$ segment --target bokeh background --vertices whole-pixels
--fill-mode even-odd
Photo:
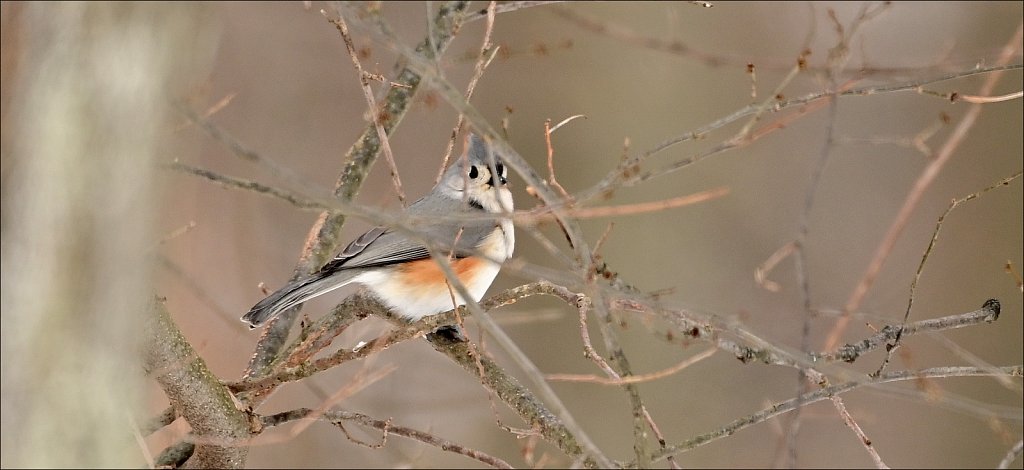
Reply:
[[[591,243],[615,222],[602,250],[605,262],[627,282],[644,291],[668,290],[667,303],[731,318],[776,344],[799,348],[804,315],[792,259],[784,260],[769,276],[782,287],[774,293],[757,286],[753,272],[775,251],[796,237],[811,177],[831,125],[836,139],[810,212],[806,254],[812,307],[841,309],[929,158],[904,142],[950,117],[926,143],[938,149],[970,105],[910,91],[841,98],[833,121],[827,109],[808,114],[748,146],[711,157],[638,186],[617,190],[606,205],[660,200],[726,185],[729,195],[709,202],[660,212],[583,221]],[[472,102],[495,128],[506,121],[511,145],[539,171],[545,166],[543,122],[584,114],[552,137],[559,182],[571,192],[585,190],[616,166],[628,138],[630,155],[725,117],[753,101],[747,63],[756,64],[757,101],[770,96],[806,47],[811,66],[780,91],[787,99],[822,90],[828,84],[820,71],[838,37],[829,11],[847,28],[863,6],[859,3],[716,3],[712,9],[681,2],[546,5],[498,15],[493,40],[502,50],[481,79]],[[171,144],[157,153],[158,163],[175,159],[230,175],[297,190],[326,191],[333,188],[345,152],[367,123],[366,104],[340,35],[319,11],[327,4],[229,2],[208,5],[198,54],[210,57],[205,69],[182,78],[174,92],[200,113],[230,97],[209,119],[244,145],[294,171],[307,187],[299,188],[265,168],[243,160],[177,115],[172,118]],[[261,297],[259,282],[275,289],[290,276],[316,213],[168,170],[159,171],[153,233],[160,237],[193,226],[159,245],[152,290],[165,297],[173,317],[216,374],[228,381],[239,378],[258,337],[236,319]],[[1003,265],[1022,268],[1022,185],[1019,179],[962,206],[948,217],[918,286],[913,321],[972,311],[990,297],[1001,300],[1004,312],[997,323],[909,339],[889,370],[970,364],[967,353],[991,365],[1022,363],[1022,293]],[[937,380],[938,400],[868,388],[845,395],[847,405],[887,463],[895,467],[993,467],[1022,436],[1022,390],[1019,378],[1009,388],[987,377]],[[422,430],[525,466],[521,450],[526,441],[498,428],[487,394],[474,379],[419,339],[282,389],[260,411],[315,407],[364,368],[395,364],[398,369],[338,406]],[[1022,22],[1021,2],[897,3],[861,26],[850,44],[850,59],[841,82],[869,69],[856,86],[895,84],[934,78],[993,63]],[[985,106],[976,125],[926,193],[843,340],[855,341],[903,318],[912,279],[939,217],[951,201],[986,187],[1022,169],[1022,111],[1020,98]],[[797,393],[795,370],[740,362],[723,352],[670,377],[639,386],[651,413],[671,444],[711,431]],[[249,453],[251,467],[476,467],[480,463],[394,436],[380,450],[355,445],[329,424],[315,423],[296,436],[286,427],[272,431]],[[521,348],[545,373],[598,373],[583,356],[575,311],[550,299],[530,299],[492,313]],[[406,193],[414,199],[430,189],[457,114],[438,94],[425,90],[390,141]],[[632,459],[632,435],[628,399],[620,389],[596,384],[553,382],[554,388],[587,432],[613,459]],[[785,416],[676,457],[683,467],[766,467],[785,462],[782,442],[789,421]],[[802,467],[870,466],[869,456],[829,404],[804,408],[796,465]],[[623,344],[636,372],[660,371],[704,349],[705,344],[664,339],[665,324],[624,313]],[[442,61],[444,74],[461,88],[469,80],[486,23],[477,20],[464,27]],[[416,45],[426,33],[429,3],[379,4],[391,28],[406,45]],[[676,145],[653,156],[641,167],[651,172],[714,147],[740,130],[743,118],[693,142]],[[367,70],[392,77],[397,56],[379,37],[354,23],[353,32]],[[359,202],[395,211],[399,206],[382,160],[360,192]],[[528,263],[561,268],[530,236],[517,236],[516,257]],[[384,320],[366,319],[337,340],[349,347],[388,328]],[[932,91],[974,94],[985,77],[976,75],[926,86]],[[188,428],[180,421],[145,440],[154,453],[182,436]],[[810,345],[819,350],[836,319],[824,314],[811,319]],[[156,384],[148,383],[141,420],[167,406]],[[1021,90],[1020,69],[1005,73],[994,94]],[[309,303],[304,312],[318,317],[345,292]],[[519,209],[535,205],[515,175],[511,178]],[[875,353],[848,367],[866,373],[876,369],[882,355]],[[501,273],[490,293],[530,281]],[[569,465],[555,450],[541,443],[536,455],[551,454],[546,466]],[[371,226],[353,218],[344,228],[346,241]],[[604,25],[604,33],[585,27],[555,9]],[[523,426],[498,403],[501,424]],[[685,45],[690,49],[665,50],[646,38]],[[491,348],[498,361],[519,373],[499,348]],[[539,228],[553,240],[565,246],[554,227]],[[904,383],[890,387],[920,393],[920,384]],[[375,443],[378,433],[355,431]],[[14,91],[5,73],[4,96]],[[1020,42],[1012,60],[1021,64]]]

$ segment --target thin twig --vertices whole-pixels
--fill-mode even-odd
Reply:
[[[548,183],[556,189],[566,201],[571,201],[571,197],[567,191],[558,183],[555,174],[553,163],[553,147],[551,143],[551,134],[557,129],[563,125],[578,117],[585,117],[582,115],[578,115],[567,118],[552,128],[550,119],[545,120],[544,125],[544,134],[547,151],[547,165],[549,174]]]
[[[959,98],[964,101],[972,103],[981,104],[1001,102],[1024,97],[1024,90],[1012,93],[998,96],[987,97],[989,96],[961,95]]]
[[[838,411],[844,422],[858,437],[862,445],[868,453],[874,463],[876,468],[885,469],[891,468],[881,459],[870,438],[865,434],[863,430],[850,414],[841,398],[837,396],[831,396],[830,400]]]
[[[770,134],[786,128],[793,122],[816,112],[828,104],[820,99],[801,107],[791,114],[779,118],[745,135],[739,134],[704,152],[668,165],[656,171],[637,175],[617,183],[622,186],[627,186],[665,176],[680,170],[706,158],[714,155],[745,147]],[[669,140],[673,144],[686,140],[698,138],[698,135],[692,134]],[[854,83],[850,82],[843,86],[842,91]],[[580,196],[581,200],[590,199]],[[667,147],[660,146],[659,151]]]
[[[625,43],[685,57],[690,58],[713,67],[747,62],[741,58],[710,54],[696,49],[678,40],[670,40],[641,35],[629,29],[614,23],[607,23],[573,9],[562,7],[548,9],[563,19],[587,31],[608,36]]]
[[[737,420],[719,429],[699,435],[678,444],[669,446],[664,450],[656,452],[653,459],[657,460],[702,446],[731,435],[750,426],[761,423],[792,410],[799,404],[804,406],[866,386],[872,386],[895,382],[912,381],[924,378],[981,377],[991,375],[990,371],[982,368],[970,367],[938,367],[929,369],[891,372],[866,382],[848,382],[830,386],[793,398]],[[1016,377],[1024,376],[1024,366],[1020,365],[999,367],[1000,373]]]
[[[789,84],[803,69],[805,65],[805,59],[802,55],[797,61],[797,64],[792,67],[789,72],[777,85],[775,89],[770,96],[757,106],[756,110],[751,118],[731,140],[745,140],[748,138],[750,131],[756,123],[760,121],[761,116],[775,103],[780,100],[777,98],[783,96],[782,92]]]
[[[159,239],[158,244],[161,245],[165,244],[176,238],[177,238],[189,232],[197,227],[199,225],[193,220],[191,220],[183,226],[180,227],[171,231]]]
[[[654,155],[678,144],[704,138],[708,133],[721,128],[742,118],[757,112],[759,105],[751,104],[698,128],[667,139],[651,148],[626,159],[615,169],[608,173],[602,180],[576,195],[576,200],[581,202],[590,200],[607,193],[620,179],[622,169],[632,167]],[[976,67],[939,76],[892,85],[874,85],[858,88],[844,89],[838,92],[832,90],[810,93],[801,97],[779,101],[772,107],[772,111],[776,112],[813,103],[837,94],[841,97],[852,96],[870,96],[879,94],[919,90],[920,86],[979,75],[1024,68],[1024,64],[1014,64],[983,67]],[[734,148],[734,144],[713,149],[691,159],[673,165],[667,169],[672,170],[717,153]],[[808,115],[810,110],[806,110],[802,115]],[[663,171],[654,174],[660,176]]]
[[[610,235],[611,232],[615,225],[614,222],[609,222],[605,230],[596,242],[595,242],[593,250],[595,254],[599,254],[601,248]]]
[[[305,187],[308,183],[289,167],[278,163],[274,160],[245,146],[226,131],[213,123],[208,119],[197,114],[194,110],[182,103],[174,102],[176,109],[180,112],[191,122],[196,125],[210,137],[226,146],[236,157],[259,165],[274,175],[283,179],[295,187]]]
[[[1007,469],[1014,462],[1019,459],[1024,451],[1024,440],[1018,440],[1018,442],[1009,450],[1004,458],[1000,462],[996,468],[1001,469]]]
[[[610,360],[618,375],[612,377],[625,377],[633,375],[632,368],[624,349],[619,341],[617,332],[613,327],[613,320],[609,306],[611,302],[606,293],[597,284],[597,276],[591,276],[588,281],[589,292],[596,303],[595,308],[598,319],[598,324],[604,344]],[[643,411],[645,407],[638,387],[631,383],[623,383],[622,386],[629,399],[633,421],[633,448],[638,462],[638,466],[646,468],[650,466],[650,451],[648,447],[648,433]],[[591,272],[597,269],[597,260],[592,253],[588,253],[590,262],[587,272]]]
[[[213,105],[208,108],[201,116],[205,119],[209,118],[227,106],[235,97],[238,93],[230,93]],[[180,131],[194,124],[191,120],[176,127],[175,132]]]
[[[643,407],[643,413],[644,417],[659,443],[661,450],[665,450],[667,446],[667,442],[664,436],[646,407]],[[669,464],[669,468],[674,469],[682,469],[671,454],[665,457]]]
[[[269,186],[256,182],[220,174],[210,170],[189,165],[176,161],[166,165],[169,169],[196,176],[218,183],[226,187],[232,187],[255,192],[282,200],[302,210],[330,210],[330,207],[318,201],[311,200],[299,195],[277,188]]]
[[[579,296],[576,305],[578,312],[578,326],[585,357],[595,363],[607,376],[613,380],[622,380],[618,373],[614,371],[604,358],[594,349],[590,337],[587,322],[587,313],[590,309],[592,301],[584,296]],[[547,374],[546,379],[551,380],[552,376]]]
[[[719,349],[715,348],[710,348],[679,363],[671,367],[658,371],[650,373],[617,378],[602,377],[594,375],[566,374],[547,374],[546,379],[554,381],[589,382],[604,385],[620,385],[630,383],[642,383],[661,379],[679,372],[688,367],[713,355]]]
[[[380,111],[369,85],[369,74],[363,69],[347,26],[342,15],[335,19],[328,17],[325,10],[320,10],[321,14],[336,27],[342,37],[351,60],[356,69],[364,96],[367,103],[371,119],[381,143],[381,147],[391,171],[392,182],[400,202],[404,206],[406,198],[402,186],[396,163],[393,155],[388,136],[381,122]]]
[[[537,1],[509,1],[498,4],[494,10],[496,14],[511,12],[533,7],[560,3],[564,3],[564,0],[541,0]],[[486,18],[489,14],[487,8],[473,13],[469,13],[464,21],[467,23]]]
[[[757,97],[757,88],[756,69],[754,63],[747,63],[747,73],[750,79],[751,89],[750,97],[752,101],[756,101]]]
[[[801,317],[800,350],[805,353],[810,350],[812,303],[810,280],[808,275],[806,254],[804,248],[810,231],[810,214],[827,164],[830,160],[835,139],[835,131],[839,105],[836,93],[852,85],[852,81],[842,88],[838,82],[838,76],[849,61],[849,45],[860,25],[869,18],[869,4],[864,4],[849,28],[844,28],[836,17],[832,8],[828,9],[829,17],[834,21],[838,37],[836,43],[828,52],[825,75],[828,81],[828,90],[834,92],[824,101],[829,107],[824,141],[813,169],[804,198],[804,205],[800,215],[796,236],[792,243],[794,258],[796,283],[798,284],[803,311]],[[802,422],[802,406],[798,406],[794,411],[784,438],[787,444],[787,467],[794,467],[798,459],[798,437]],[[797,376],[797,394],[801,395],[810,389],[809,370],[805,368],[799,368]],[[836,408],[848,423],[853,423],[852,427],[859,427],[840,402],[835,401]],[[800,58],[798,65],[806,66],[806,58]],[[819,381],[813,381],[821,386],[826,385]]]
[[[474,66],[474,73],[467,86],[465,97],[467,102],[471,100],[476,86],[483,73],[497,55],[500,46],[494,47],[491,41],[497,5],[496,1],[491,1],[485,11],[487,21],[481,47]],[[435,180],[435,185],[440,182],[450,159],[456,139],[464,124],[465,116],[459,112],[456,124],[452,130],[443,160]]]
[[[349,380],[331,396],[320,404],[308,417],[315,418],[326,414],[336,404],[358,393],[367,387],[397,370],[397,365],[392,364],[370,371],[365,367]],[[312,424],[311,420],[298,425],[289,431],[289,436],[285,439],[291,439],[305,431]],[[258,443],[266,443],[264,440]]]
[[[949,116],[945,113],[940,113],[939,118],[910,138],[902,137],[873,137],[865,138],[841,137],[836,139],[837,144],[863,143],[874,144],[887,144],[900,146],[915,149],[929,159],[934,158],[934,151],[928,146],[927,141],[946,125],[950,122]]]
[[[927,90],[922,88],[918,91],[922,94],[934,96],[948,100],[951,102],[963,101],[976,104],[987,104],[1007,101],[1024,97],[1024,91],[1020,91],[1002,95],[994,96],[984,96],[963,94],[956,92],[943,93]]]
[[[546,131],[549,134],[553,133],[563,126],[578,118],[582,118],[586,119],[586,115],[580,114],[570,116],[564,119],[557,124]]]
[[[782,261],[795,252],[797,248],[794,240],[779,248],[755,269],[754,275],[756,283],[762,288],[771,292],[779,292],[781,288],[780,284],[769,279],[768,276],[773,269]]]
[[[961,358],[970,365],[977,367],[986,368],[994,372],[998,369],[995,366],[959,344],[945,335],[937,334],[929,334],[930,339],[936,341],[942,346],[955,355]],[[1008,377],[1001,375],[995,375],[993,379],[1008,390],[1018,394],[1024,393],[1024,386]]]
[[[368,427],[378,429],[386,433],[400,436],[415,440],[436,447],[441,450],[470,457],[494,468],[508,469],[513,468],[503,460],[485,453],[445,439],[440,438],[432,434],[407,427],[393,424],[390,420],[380,420],[361,413],[339,410],[330,410],[320,413],[316,410],[307,408],[300,408],[275,414],[257,417],[264,427],[268,428],[299,420],[317,419],[337,424],[347,421],[353,421]]]
[[[719,187],[713,189],[691,194],[658,201],[613,206],[569,208],[565,210],[565,214],[580,219],[608,217],[626,215],[633,215],[650,212],[654,212],[703,202],[721,197],[729,193],[729,187]],[[547,207],[542,207],[533,211],[522,213],[516,213],[515,222],[525,224],[534,224],[548,216],[553,210]]]

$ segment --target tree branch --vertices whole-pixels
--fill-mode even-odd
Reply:
[[[419,441],[446,451],[470,457],[494,468],[509,469],[514,468],[503,460],[485,453],[448,440],[437,437],[429,433],[406,427],[393,424],[390,420],[380,420],[361,413],[342,410],[329,410],[320,414],[317,410],[306,408],[297,409],[266,416],[259,416],[261,422],[265,428],[281,425],[288,422],[303,419],[315,418],[327,421],[340,427],[346,421],[353,421],[382,431],[385,437],[393,434]]]
[[[249,425],[246,414],[237,408],[233,395],[207,367],[203,360],[182,335],[175,325],[161,300],[153,300],[149,314],[146,335],[144,360],[147,373],[153,374],[170,400],[177,413],[184,417],[191,427],[197,445],[187,465],[194,468],[243,468],[248,451]]]
[[[868,385],[876,385],[893,382],[931,378],[985,376],[993,376],[993,372],[985,368],[971,367],[938,367],[915,371],[903,371],[888,373],[869,381],[861,382],[847,382],[823,388],[769,407],[763,410],[735,421],[717,430],[700,435],[680,443],[655,452],[654,459],[659,460],[675,454],[696,448],[725,437],[732,435],[741,430],[793,410],[798,406],[803,406]],[[1024,366],[1020,365],[998,367],[998,373],[1016,377],[1024,376]]]

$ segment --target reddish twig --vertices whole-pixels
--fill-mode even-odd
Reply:
[[[671,367],[655,372],[647,374],[632,375],[624,377],[614,378],[610,378],[593,375],[565,374],[547,374],[545,377],[549,380],[556,381],[589,382],[604,385],[620,385],[647,382],[660,379],[677,373],[688,367],[713,355],[719,349],[715,348],[710,348]]]

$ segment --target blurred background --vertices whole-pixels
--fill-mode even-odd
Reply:
[[[621,189],[601,204],[616,205],[665,199],[725,186],[730,193],[710,202],[657,212],[582,221],[592,244],[615,222],[601,251],[610,268],[643,292],[667,290],[666,303],[733,319],[771,342],[799,350],[805,314],[792,257],[768,275],[781,288],[775,293],[756,284],[754,270],[798,235],[811,178],[831,128],[834,142],[809,214],[805,253],[812,308],[841,310],[929,158],[908,142],[923,132],[935,131],[925,143],[938,150],[970,105],[912,91],[839,98],[833,120],[827,108],[801,116],[746,147],[726,152],[633,187]],[[619,163],[626,140],[633,156],[771,96],[806,48],[810,67],[778,92],[789,99],[826,89],[822,68],[837,40],[835,19],[848,31],[862,3],[717,3],[710,9],[687,3],[628,3],[543,5],[498,15],[492,39],[501,49],[479,83],[472,102],[495,128],[505,123],[511,145],[541,173],[546,166],[543,122],[584,114],[552,135],[557,180],[571,193],[588,189]],[[294,190],[327,191],[333,188],[345,153],[367,123],[366,103],[340,35],[320,12],[326,3],[230,3],[205,4],[189,14],[188,69],[171,69],[162,88],[193,108],[248,148],[294,171],[306,187],[298,188],[265,167],[243,161],[170,109],[158,125],[162,144],[151,149],[152,163],[177,161]],[[239,379],[258,337],[237,320],[261,296],[260,282],[274,290],[290,277],[316,213],[165,169],[155,169],[138,191],[150,194],[148,228],[134,238],[155,247],[150,292],[165,297],[173,317],[216,374],[225,380]],[[1022,185],[1020,179],[965,204],[949,215],[919,283],[911,321],[973,311],[991,297],[1003,302],[999,322],[907,340],[888,370],[985,363],[1000,366],[1022,363],[1022,292],[1004,265],[1022,268]],[[848,407],[889,466],[944,467],[995,466],[1022,436],[1022,391],[1019,378],[1008,388],[990,377],[934,380],[931,397],[866,388],[844,395]],[[487,394],[477,381],[419,339],[280,389],[259,411],[265,413],[319,405],[363,368],[397,364],[398,369],[338,406],[428,432],[525,467],[522,440],[498,428]],[[929,80],[993,64],[1021,24],[1021,2],[893,4],[860,26],[849,44],[850,59],[839,83],[857,77],[856,88]],[[921,201],[842,340],[851,343],[903,318],[912,280],[939,218],[951,202],[1019,172],[1022,166],[1022,111],[1020,98],[984,105],[979,119]],[[639,386],[647,405],[670,445],[713,430],[797,394],[794,369],[743,363],[720,353],[677,374]],[[20,266],[6,264],[15,246],[11,207],[33,189],[18,183],[25,159],[40,158],[18,133],[28,115],[17,99],[30,83],[12,71],[31,69],[37,23],[22,4],[4,3],[3,144],[4,250],[4,344],[19,332],[19,311],[8,290]],[[293,437],[288,427],[272,430],[250,451],[250,467],[477,467],[479,462],[394,436],[379,450],[356,445],[327,423],[315,423]],[[575,311],[551,299],[531,298],[491,314],[544,373],[600,373],[583,355]],[[430,189],[458,114],[437,94],[425,89],[390,141],[406,194],[414,200]],[[590,437],[615,460],[633,458],[629,401],[620,388],[587,383],[551,383]],[[766,467],[785,463],[785,415],[676,457],[683,467]],[[872,466],[861,444],[827,403],[804,408],[796,464],[801,467]],[[705,343],[665,339],[666,324],[625,313],[620,333],[635,373],[659,371],[704,350]],[[442,61],[444,74],[461,89],[470,78],[486,21],[465,24]],[[423,39],[433,3],[378,4],[391,29],[409,47]],[[654,172],[712,148],[731,137],[748,121],[742,118],[694,141],[672,146],[646,160],[641,169]],[[397,54],[353,18],[352,29],[365,69],[393,79]],[[378,162],[357,201],[391,211],[400,207],[383,162]],[[9,371],[21,358],[4,347],[4,445],[14,428],[7,411],[17,408]],[[564,270],[532,237],[518,235],[516,259]],[[346,348],[386,330],[386,321],[368,318],[336,340]],[[139,422],[167,406],[166,399],[152,381],[141,385]],[[926,85],[931,92],[975,94],[987,74]],[[154,454],[184,435],[188,427],[180,420],[144,441]],[[836,318],[823,314],[810,319],[810,348],[820,351]],[[1005,73],[994,95],[1021,91],[1020,68]],[[317,318],[350,290],[309,303],[303,312]],[[556,449],[541,443],[534,458],[550,453],[546,466],[570,465]],[[518,209],[535,206],[520,179],[512,177]],[[883,357],[876,352],[847,367],[872,373]],[[531,281],[503,272],[489,293]],[[342,239],[355,238],[372,224],[352,218]],[[497,415],[503,425],[524,426],[498,402]],[[538,228],[565,250],[557,227]],[[352,427],[358,437],[376,443],[380,434]],[[498,347],[491,347],[498,362],[519,373]],[[890,388],[920,393],[921,384],[901,383]],[[795,113],[766,113],[763,124]],[[747,63],[756,65],[756,100]],[[1020,42],[1010,61],[1021,64]],[[104,236],[120,233],[112,222]],[[132,181],[130,171],[113,181]]]

